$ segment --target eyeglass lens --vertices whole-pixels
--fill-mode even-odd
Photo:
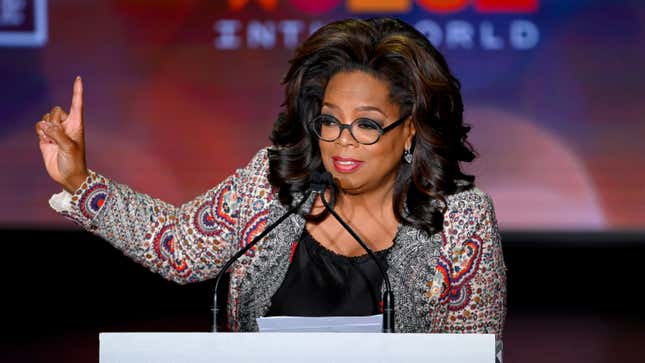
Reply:
[[[335,118],[329,115],[319,115],[314,122],[314,130],[319,138],[325,141],[333,141],[340,137],[342,129],[349,128],[352,135],[359,143],[366,144],[371,144],[377,142],[383,130],[377,122],[366,118],[360,118],[356,120],[350,125],[344,126]]]

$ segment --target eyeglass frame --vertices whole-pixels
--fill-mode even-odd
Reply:
[[[349,124],[345,124],[340,122],[337,118],[331,115],[325,114],[321,114],[313,118],[310,127],[312,131],[317,138],[322,141],[329,142],[333,142],[339,139],[345,129],[348,129],[350,134],[355,141],[362,145],[372,145],[378,142],[383,135],[387,132],[397,127],[402,124],[406,119],[412,115],[412,112],[407,114],[386,127],[383,127],[376,121],[366,117],[361,117],[356,119]],[[374,142],[368,143],[364,143],[358,140],[354,135],[352,131],[353,124],[360,120],[368,120],[372,122],[376,125],[379,134],[377,138]],[[314,127],[315,120],[323,116],[330,117],[336,120],[339,126],[340,130],[337,137],[332,140],[323,139],[316,131]]]

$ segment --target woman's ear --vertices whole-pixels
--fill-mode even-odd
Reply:
[[[415,135],[416,135],[416,130],[413,119],[411,117],[406,123],[406,135],[405,148],[409,150],[412,147]]]

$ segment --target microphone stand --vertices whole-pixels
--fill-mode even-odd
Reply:
[[[331,207],[326,200],[323,192],[318,193],[320,196],[323,203],[326,208],[335,218],[352,236],[361,246],[375,262],[384,280],[386,287],[383,297],[383,318],[382,333],[394,333],[394,298],[388,276],[385,269],[379,259],[375,256],[373,252],[352,229]],[[333,183],[330,173],[325,173],[330,182]]]
[[[281,223],[289,216],[299,209],[309,198],[313,190],[309,190],[304,196],[300,202],[277,220],[265,229],[248,244],[239,250],[234,256],[230,258],[219,272],[215,278],[214,297],[214,305],[213,309],[214,319],[212,332],[217,332],[217,318],[219,310],[217,304],[217,293],[219,284],[226,271],[228,270],[237,259],[243,255],[271,231]]]

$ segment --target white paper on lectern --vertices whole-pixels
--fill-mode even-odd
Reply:
[[[382,314],[368,316],[348,316],[314,317],[282,316],[262,317],[256,319],[260,332],[344,332],[348,333],[353,332],[361,332],[365,333],[374,332],[381,332],[383,319]]]
[[[318,363],[329,362],[347,363],[366,362],[404,362],[415,363],[420,362],[465,363],[493,363],[495,359],[495,337],[491,334],[393,334],[371,333],[101,333],[100,338],[100,363],[173,363],[182,362],[201,363],[224,362],[260,362],[264,363],[277,362],[285,363],[296,362]]]

